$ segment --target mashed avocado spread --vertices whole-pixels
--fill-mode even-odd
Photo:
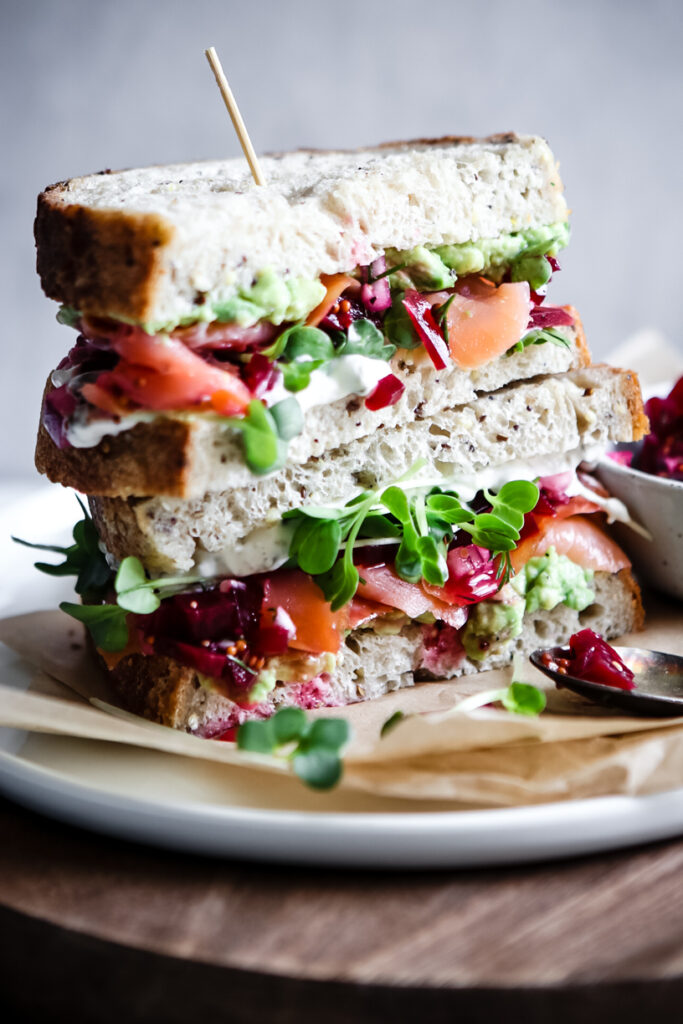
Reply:
[[[454,245],[443,245],[431,248],[420,246],[409,251],[387,250],[388,266],[402,266],[402,270],[389,278],[395,287],[412,287],[434,289],[451,287],[455,279],[474,273],[481,273],[498,282],[510,268],[513,281],[527,280],[534,291],[546,284],[552,272],[545,255],[553,256],[569,242],[569,225],[565,221],[553,224]]]
[[[490,655],[501,653],[509,642],[521,633],[524,613],[540,610],[550,611],[561,603],[577,611],[582,611],[594,601],[595,593],[590,585],[593,580],[593,571],[582,568],[565,556],[557,554],[555,548],[550,547],[545,555],[533,558],[512,578],[511,585],[518,598],[512,602],[483,601],[472,608],[462,636],[463,645],[469,658],[474,661],[481,660]]]
[[[525,599],[526,611],[533,612],[539,609],[550,610],[561,603],[581,612],[595,600],[595,593],[590,587],[594,574],[592,570],[582,568],[563,555],[558,555],[554,547],[550,547],[545,555],[532,558],[511,581],[511,585],[517,593]]]
[[[568,243],[569,225],[561,222],[554,224],[459,244],[430,247],[420,246],[404,251],[388,249],[386,255],[388,267],[401,266],[401,270],[389,276],[392,292],[400,292],[410,288],[421,290],[437,290],[452,287],[458,277],[478,272],[498,282],[509,269],[513,281],[527,280],[535,291],[546,283],[552,272],[545,255],[554,255]],[[191,313],[179,319],[162,322],[145,322],[138,324],[149,334],[164,333],[199,321],[233,323],[247,327],[264,320],[276,325],[303,320],[324,298],[326,289],[320,280],[284,277],[268,268],[257,275],[252,286],[219,295],[209,293],[204,303],[194,307]],[[63,306],[58,316],[61,322],[73,325],[79,318],[78,311]]]
[[[468,657],[473,661],[481,660],[490,655],[502,652],[509,641],[519,635],[522,630],[522,621],[525,608],[524,601],[518,600],[511,604],[487,600],[475,605],[471,610],[462,637],[462,642]]]

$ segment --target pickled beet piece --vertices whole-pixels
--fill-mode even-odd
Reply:
[[[499,591],[500,585],[498,578],[498,567],[495,560],[491,558],[489,551],[473,544],[452,548],[447,555],[449,576],[444,587],[448,600],[455,604],[466,605],[477,603],[491,597]]]
[[[389,281],[387,277],[381,277],[379,281],[375,279],[386,272],[386,260],[383,254],[367,268],[363,268],[363,284],[361,288],[361,299],[368,310],[379,312],[389,309],[392,303]]]
[[[414,290],[410,290],[405,293],[402,302],[419,337],[430,357],[436,369],[445,369],[450,359],[450,352],[442,331],[437,325],[433,315],[431,303],[425,296]]]
[[[42,412],[42,422],[45,429],[56,446],[61,449],[65,449],[71,447],[67,434],[67,424],[74,412],[78,403],[66,384],[46,394]]]
[[[254,396],[259,398],[272,388],[281,374],[275,363],[260,353],[255,353],[243,367],[241,375],[245,383]]]
[[[532,308],[528,324],[529,329],[541,329],[549,327],[566,325],[570,326],[574,324],[574,319],[568,311],[560,307],[544,306],[539,305]]]
[[[566,662],[567,673],[579,679],[611,686],[630,691],[635,688],[634,675],[615,650],[599,635],[590,629],[583,629],[572,636],[569,641],[570,657],[561,661]]]
[[[221,680],[239,689],[250,689],[256,681],[258,673],[245,667],[233,658],[227,656],[225,651],[214,644],[207,647],[189,644],[166,637],[159,639],[155,645],[155,652],[167,655],[213,679]]]
[[[263,595],[263,581],[257,577],[246,580],[225,580],[218,586],[207,590],[178,594],[164,600],[157,611],[148,616],[138,617],[146,633],[157,637],[166,636],[188,643],[229,639],[252,638],[258,633]]]
[[[645,411],[650,421],[650,431],[632,462],[632,467],[650,474],[676,480],[683,480],[683,378],[682,376],[666,398],[653,397],[645,404]]]
[[[372,411],[376,411],[394,404],[399,400],[405,389],[405,384],[394,375],[390,374],[380,380],[372,392],[365,398],[365,406]]]

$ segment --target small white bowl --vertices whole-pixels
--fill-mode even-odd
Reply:
[[[631,559],[639,580],[678,599],[683,599],[683,482],[657,477],[620,464],[606,456],[600,461],[595,474],[614,497],[624,502],[633,518],[653,536],[651,542],[623,524],[615,524],[613,530],[619,542]],[[636,451],[640,445],[620,445],[620,449]]]

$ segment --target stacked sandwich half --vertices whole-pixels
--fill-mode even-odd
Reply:
[[[62,303],[60,319],[76,331],[73,346],[46,384],[36,462],[50,478],[87,494],[90,508],[66,556],[83,602],[64,607],[87,625],[114,684],[130,708],[163,723],[212,737],[285,704],[308,708],[362,701],[425,679],[452,677],[504,664],[517,651],[563,641],[581,624],[611,636],[640,626],[643,610],[628,560],[603,529],[608,519],[628,516],[580,467],[612,442],[638,439],[646,428],[637,381],[632,373],[592,364],[576,310],[552,305],[546,295],[568,236],[567,213],[556,163],[543,139],[503,135],[483,140],[447,139],[352,152],[297,152],[263,160],[268,186],[254,187],[241,160],[98,174],[53,186],[40,196],[36,224],[39,271],[46,294]]]

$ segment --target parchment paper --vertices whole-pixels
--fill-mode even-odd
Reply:
[[[547,689],[548,709],[536,719],[487,708],[466,713],[453,710],[459,699],[472,692],[508,685],[510,672],[501,670],[449,682],[428,683],[394,693],[376,701],[318,712],[348,718],[355,735],[345,755],[343,785],[373,793],[425,800],[447,799],[479,806],[513,806],[617,793],[642,794],[673,788],[683,784],[683,719],[630,718],[594,706],[567,691],[558,691],[529,664],[523,679]],[[287,771],[281,760],[241,753],[233,744],[199,739],[143,720],[122,710],[87,647],[83,628],[58,610],[0,620],[0,639],[37,670],[28,693],[0,684],[0,725],[142,746],[187,756],[251,766],[255,771]],[[647,629],[622,642],[683,654],[683,605],[650,602]],[[384,721],[398,708],[408,716],[383,738],[378,735]]]

